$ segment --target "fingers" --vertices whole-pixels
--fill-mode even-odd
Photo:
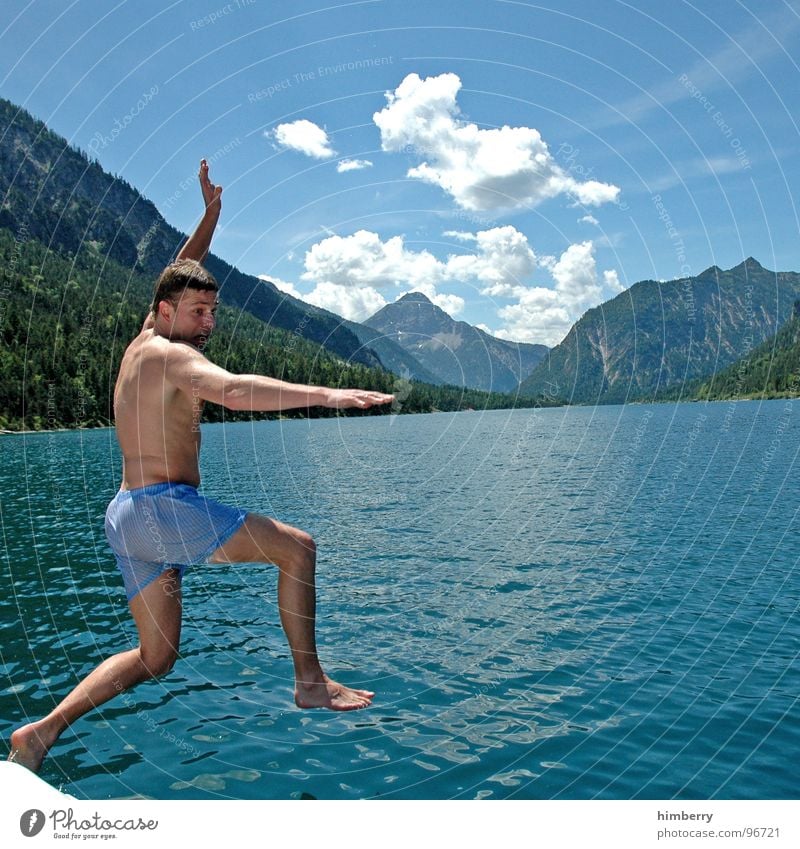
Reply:
[[[375,405],[388,403],[393,400],[393,396],[387,396],[381,393],[361,393],[355,399],[355,403],[360,407],[369,407]]]
[[[383,393],[366,391],[361,394],[360,397],[365,406],[369,406],[389,403],[394,401],[394,395],[390,395]]]
[[[200,167],[198,175],[200,183],[201,190],[207,207],[216,202],[220,199],[222,192],[222,187],[211,182],[209,178],[209,168],[207,160],[205,158],[200,161]]]

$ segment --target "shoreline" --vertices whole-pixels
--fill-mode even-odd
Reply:
[[[92,431],[108,429],[114,429],[115,425],[106,425],[104,426],[91,427],[53,428],[48,428],[36,430],[18,430],[0,429],[0,436],[5,435],[12,435],[14,436],[64,432],[87,431]]]
[[[644,406],[660,404],[728,403],[749,402],[757,402],[800,399],[800,394],[777,393],[768,397],[756,396],[717,398],[658,399],[647,401],[638,400],[619,403],[589,405],[585,404],[554,404],[542,405],[539,409],[574,407],[583,408],[590,406],[608,407],[615,406]],[[18,430],[0,429],[0,436],[20,436],[51,433],[83,431],[114,430],[115,424],[92,427],[57,428],[34,430]],[[252,421],[305,421],[348,418],[348,416],[316,416],[306,417],[278,416],[274,418],[257,419]],[[467,408],[462,410],[443,411],[437,409],[412,413],[405,413],[402,415],[422,415],[446,412],[455,413],[479,412],[478,408]],[[534,407],[490,407],[480,411],[536,409]],[[227,423],[225,422],[203,422],[208,425]],[[230,420],[230,424],[239,423]],[[359,415],[351,418],[361,418]],[[384,415],[398,415],[388,413]]]

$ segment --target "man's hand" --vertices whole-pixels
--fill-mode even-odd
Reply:
[[[200,163],[199,176],[200,185],[203,198],[206,207],[206,211],[212,211],[219,214],[221,207],[221,201],[222,187],[214,184],[210,180],[208,175],[209,169],[207,161],[203,158]]]
[[[324,406],[337,409],[346,408],[365,408],[394,402],[394,395],[371,391],[356,389],[329,389],[327,398]]]
[[[191,259],[203,263],[208,253],[213,235],[221,212],[221,201],[222,187],[214,184],[210,180],[208,175],[209,167],[206,160],[202,158],[198,175],[205,208],[204,213],[197,227],[178,254],[177,259]]]

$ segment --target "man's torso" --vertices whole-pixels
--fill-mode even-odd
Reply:
[[[154,334],[152,330],[145,330],[130,344],[123,357],[115,388],[114,403],[117,437],[122,451],[124,464],[122,489],[132,489],[168,481],[199,486],[200,416],[203,404],[199,396],[193,397],[171,384],[166,375],[168,346],[176,343]]]

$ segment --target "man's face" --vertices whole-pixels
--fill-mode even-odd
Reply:
[[[214,329],[218,304],[218,297],[216,292],[187,288],[175,295],[175,302],[167,301],[161,303],[168,308],[165,317],[170,324],[169,339],[188,342],[202,350]]]

